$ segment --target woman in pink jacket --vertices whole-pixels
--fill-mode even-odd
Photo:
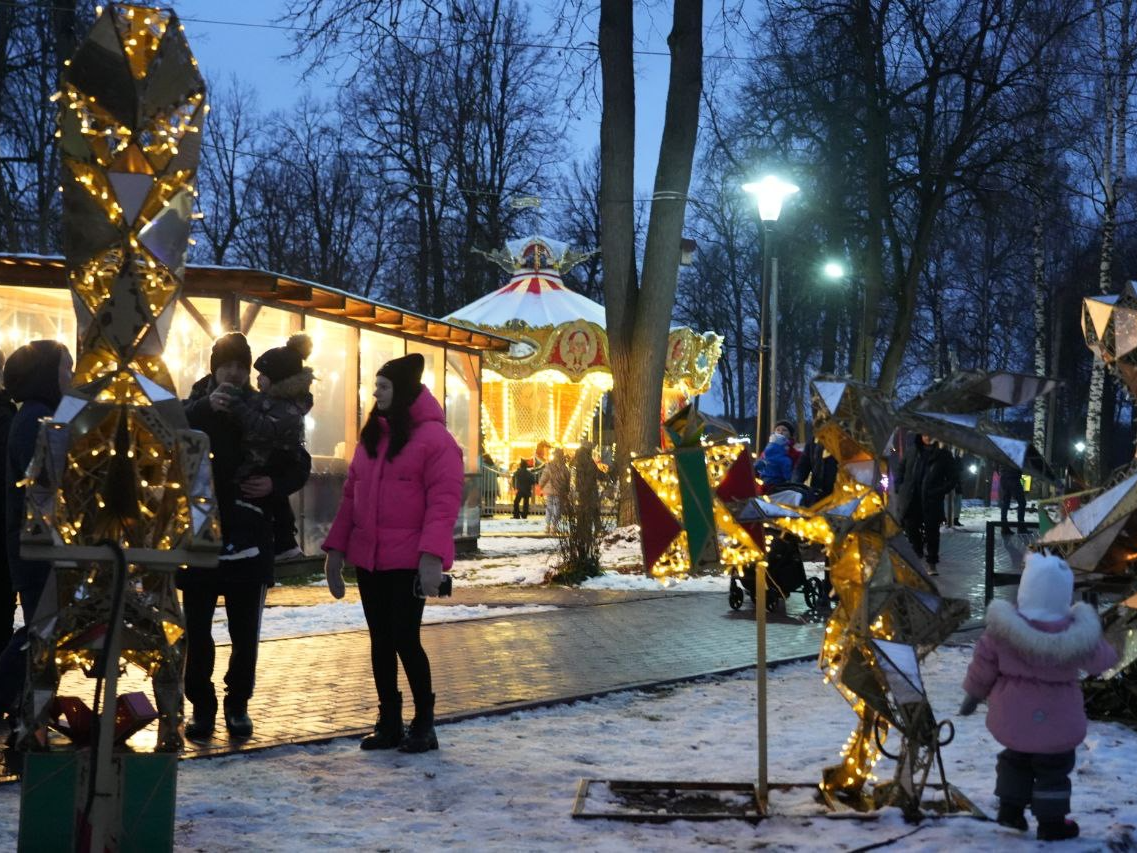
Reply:
[[[434,727],[434,703],[430,664],[419,635],[426,596],[438,595],[444,569],[452,564],[454,555],[453,530],[462,500],[464,477],[460,448],[445,426],[443,410],[429,390],[420,383],[425,361],[421,355],[413,354],[387,362],[376,375],[375,402],[349,468],[342,501],[323,548],[327,553],[325,568],[329,591],[338,599],[346,593],[341,572],[345,559],[356,567],[359,592],[370,634],[372,665],[379,702],[379,716],[373,732],[361,741],[362,750],[399,748],[402,752],[422,752],[439,747]],[[397,661],[401,661],[414,699],[415,713],[409,728],[403,731],[402,697],[397,688]],[[416,578],[421,586],[421,595],[416,593]]]
[[[966,717],[985,698],[988,703],[986,725],[996,740],[1006,748],[997,757],[996,794],[1000,800],[998,823],[1023,831],[1028,828],[1024,812],[1028,803],[1038,822],[1037,839],[1048,841],[1077,837],[1078,824],[1065,818],[1070,810],[1070,773],[1075,763],[1075,749],[1084,739],[1088,729],[1078,671],[1097,675],[1117,663],[1118,653],[1103,639],[1099,617],[1091,605],[1081,602],[1071,606],[1073,575],[1069,565],[1059,557],[1034,553],[1027,556],[1017,595],[1017,608],[1006,601],[993,600],[987,609],[986,632],[980,637],[963,684],[967,696],[959,712]]]

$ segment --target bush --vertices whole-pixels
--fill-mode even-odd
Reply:
[[[591,457],[591,447],[585,442],[573,458],[569,490],[564,500],[557,526],[558,539],[555,564],[546,575],[546,582],[568,585],[577,585],[588,578],[599,576],[602,572],[600,561],[601,540],[606,530],[601,514],[600,487],[600,472]]]

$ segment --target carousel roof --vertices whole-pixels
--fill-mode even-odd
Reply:
[[[512,277],[507,284],[451,314],[447,319],[484,327],[502,328],[522,323],[531,328],[553,327],[580,320],[591,322],[603,327],[606,323],[605,310],[602,305],[575,292],[565,285],[561,272],[588,255],[572,255],[566,244],[535,235],[506,243],[508,253],[486,255],[504,266],[508,263],[512,266]]]
[[[532,328],[555,326],[582,319],[603,326],[606,322],[604,306],[569,289],[558,274],[550,270],[533,271],[517,272],[505,286],[481,298],[450,315],[447,321],[460,321],[476,325],[501,328],[520,321]]]

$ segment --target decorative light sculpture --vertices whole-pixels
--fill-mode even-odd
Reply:
[[[112,3],[103,10],[61,75],[57,136],[63,161],[64,248],[80,338],[74,381],[52,418],[44,422],[27,476],[26,520],[21,540],[24,557],[57,561],[30,630],[29,689],[22,729],[25,738],[50,719],[61,675],[76,668],[95,673],[103,662],[113,711],[113,686],[120,660],[139,666],[152,677],[158,714],[157,751],[177,752],[181,747],[184,623],[173,580],[178,566],[215,564],[220,533],[215,510],[207,436],[189,427],[162,354],[182,285],[195,191],[193,186],[206,111],[204,83],[173,11]],[[113,834],[113,819],[104,811],[95,828]],[[120,576],[107,543],[122,557]],[[97,769],[92,785],[107,785]],[[105,738],[100,747],[109,756],[111,742]]]

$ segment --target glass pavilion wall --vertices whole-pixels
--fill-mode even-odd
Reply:
[[[231,294],[219,296],[186,296],[178,306],[164,357],[181,396],[187,396],[194,382],[208,374],[212,339],[230,328],[245,328],[254,359],[267,349],[283,345],[290,334],[303,330],[313,338],[313,351],[307,363],[315,371],[314,408],[306,419],[306,440],[313,459],[312,477],[302,491],[293,496],[301,547],[308,555],[317,555],[338,507],[348,466],[357,442],[359,429],[372,406],[375,374],[385,361],[413,352],[422,353],[427,361],[423,380],[443,406],[448,426],[462,449],[466,473],[466,499],[455,529],[457,540],[473,540],[480,534],[480,460],[481,357],[478,352],[417,339],[394,332],[380,331],[347,320],[340,322],[307,315],[301,307],[281,306]],[[0,352],[7,354],[32,339],[47,338],[61,340],[75,353],[77,330],[69,291],[61,288],[11,285],[4,282],[4,268],[0,266]]]

